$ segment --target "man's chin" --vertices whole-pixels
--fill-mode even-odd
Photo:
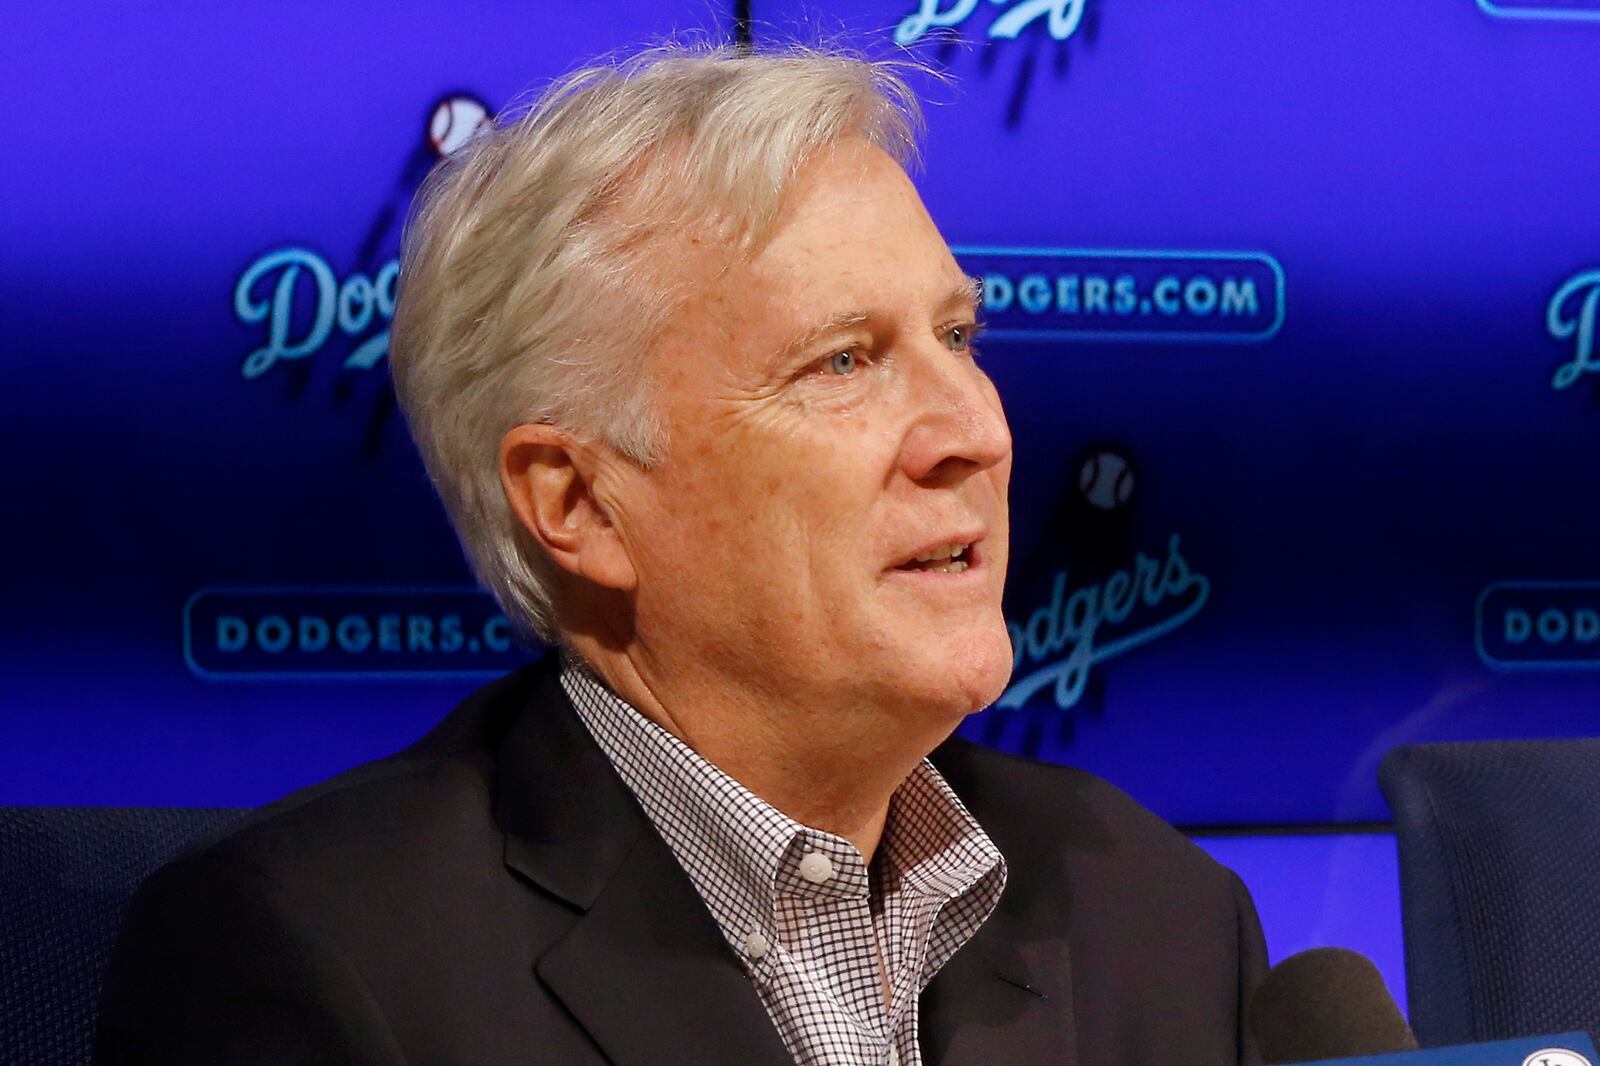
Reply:
[[[899,664],[898,675],[905,680],[902,694],[908,695],[934,713],[941,713],[957,719],[988,707],[998,699],[1009,683],[1013,661],[1009,638],[1002,629],[999,634],[981,633],[965,637],[958,635],[942,637],[937,644],[945,654],[929,657],[926,647]]]
[[[973,713],[987,708],[999,699],[1009,684],[1011,678],[1013,662],[1011,647],[1008,640],[1004,643],[1003,654],[996,654],[981,673],[975,675],[970,690],[970,704],[967,713]]]

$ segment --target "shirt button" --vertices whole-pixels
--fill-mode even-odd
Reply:
[[[767,937],[759,931],[753,931],[745,938],[744,945],[745,950],[749,957],[755,960],[759,960],[765,957],[770,950],[771,944]]]
[[[805,854],[800,860],[799,869],[801,874],[804,879],[814,884],[822,884],[834,877],[834,868],[829,858],[821,852],[813,851]]]

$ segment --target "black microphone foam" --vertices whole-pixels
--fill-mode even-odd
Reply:
[[[1294,955],[1273,967],[1250,1003],[1247,1018],[1266,1066],[1416,1050],[1417,1042],[1372,961],[1357,953],[1343,948],[1317,948]]]

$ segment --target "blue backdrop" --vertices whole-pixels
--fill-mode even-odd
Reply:
[[[1003,704],[964,727],[983,741],[1097,771],[1178,823],[1249,825],[1384,821],[1375,761],[1403,740],[1593,733],[1600,621],[1590,469],[1599,413],[1592,330],[1600,291],[1600,125],[1592,120],[1600,5],[1432,0],[1363,5],[1002,0],[755,0],[756,39],[831,36],[884,56],[903,43],[949,78],[917,78],[931,104],[924,197],[966,266],[986,280],[987,358],[1016,432],[1013,573],[1007,600],[1018,670]],[[418,735],[460,695],[520,659],[493,607],[475,590],[395,413],[384,362],[400,218],[421,175],[479,116],[591,56],[676,30],[726,38],[733,14],[714,3],[298,3],[269,7],[162,4],[96,14],[22,0],[0,47],[13,152],[0,177],[0,300],[9,375],[0,402],[11,505],[6,526],[5,695],[0,698],[0,803],[256,804]]]
[[[758,35],[836,34],[881,53],[898,41],[949,76],[931,83],[924,198],[965,265],[987,281],[988,358],[1016,432],[1014,567],[1007,596],[1018,667],[1009,695],[966,731],[988,742],[1096,769],[1181,822],[1312,823],[1385,819],[1373,774],[1380,754],[1400,741],[1594,732],[1600,594],[1592,561],[1598,507],[1586,486],[1598,422],[1593,326],[1600,285],[1600,135],[1587,86],[1600,60],[1600,5],[1544,5],[1507,19],[1465,0],[1372,4],[951,0],[757,1]]]

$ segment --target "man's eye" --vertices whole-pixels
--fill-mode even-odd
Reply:
[[[944,336],[947,347],[954,351],[967,351],[971,346],[974,330],[969,326],[956,326],[949,329]]]
[[[835,375],[845,376],[853,373],[857,367],[857,359],[852,351],[842,351],[833,354],[828,359],[826,365],[829,372]]]

